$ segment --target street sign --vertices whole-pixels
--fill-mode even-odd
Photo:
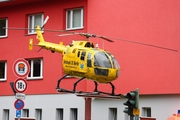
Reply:
[[[14,103],[14,107],[18,110],[20,110],[24,108],[24,101],[19,99],[17,99]]]
[[[16,91],[16,92],[21,93],[25,92],[27,89],[27,81],[26,80],[22,78],[20,78],[16,79],[16,81],[14,83],[14,87]]]
[[[14,62],[13,66],[13,70],[14,74],[18,77],[25,77],[29,74],[30,70],[30,68],[29,64],[25,59],[21,58],[19,59],[18,59]]]
[[[16,117],[19,118],[21,117],[21,110],[16,110]]]
[[[16,94],[15,98],[18,99],[24,100],[25,98],[25,94],[21,93],[16,93]]]

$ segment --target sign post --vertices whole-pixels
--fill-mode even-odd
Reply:
[[[25,95],[24,93],[27,89],[27,82],[25,78],[27,77],[30,71],[30,67],[28,62],[24,59],[20,58],[21,59],[17,59],[14,63],[13,66],[13,70],[14,74],[18,77],[15,81],[14,84],[14,90],[17,92],[15,97],[16,97],[17,100],[14,102],[14,106],[16,109],[16,118],[18,118],[18,120],[20,120],[21,116],[21,111],[24,107],[24,102],[23,100],[25,99]]]

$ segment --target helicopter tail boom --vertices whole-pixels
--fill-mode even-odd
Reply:
[[[63,53],[66,49],[66,45],[65,47],[61,41],[59,44],[48,42],[45,41],[42,34],[42,30],[41,30],[40,26],[36,26],[37,40],[38,38],[38,44],[35,45],[38,46],[44,49],[50,50],[52,52],[58,52],[63,54]],[[30,39],[29,44],[29,50],[32,50],[33,46],[33,39]]]

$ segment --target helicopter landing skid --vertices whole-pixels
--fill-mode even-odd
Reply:
[[[110,95],[99,92],[78,92],[74,94],[79,97],[81,97],[95,98],[100,98],[113,99],[120,99],[121,98],[121,94],[117,95]]]
[[[65,75],[58,80],[58,83],[56,88],[58,92],[63,92],[72,93],[76,93],[77,92],[76,89],[77,84],[85,78],[86,77],[83,77],[76,81],[74,84],[73,90],[64,89],[60,87],[60,84],[63,79],[69,75],[70,74],[67,74]]]
[[[60,87],[60,84],[63,79],[69,75],[70,74],[67,74],[63,76],[58,80],[57,86],[56,88],[58,92],[74,93],[75,94],[78,96],[83,97],[88,97],[103,98],[120,99],[121,94],[115,94],[114,91],[115,88],[113,84],[110,82],[108,83],[110,84],[112,88],[112,92],[111,93],[99,91],[98,91],[97,87],[98,89],[98,84],[95,80],[94,83],[95,85],[94,92],[90,92],[76,91],[76,87],[78,83],[84,79],[86,78],[84,77],[83,77],[78,80],[74,83],[73,90],[71,90],[65,89]]]

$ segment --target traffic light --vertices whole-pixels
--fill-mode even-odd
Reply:
[[[139,116],[139,93],[138,89],[134,91],[132,91],[124,95],[124,97],[128,99],[124,104],[126,106],[123,112],[126,113],[131,116]]]

